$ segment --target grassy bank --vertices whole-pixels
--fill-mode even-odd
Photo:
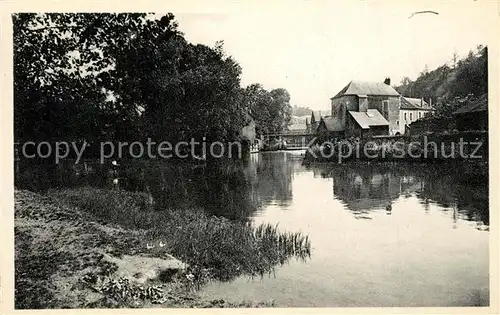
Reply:
[[[16,272],[16,308],[71,308],[94,307],[231,307],[272,306],[272,303],[246,302],[231,304],[224,301],[205,301],[197,298],[195,291],[207,281],[232,279],[240,275],[259,276],[272,272],[277,265],[285,263],[293,257],[305,260],[310,254],[310,246],[308,238],[296,233],[280,233],[275,226],[254,227],[248,224],[206,215],[203,211],[196,209],[177,211],[172,210],[156,211],[147,194],[84,187],[72,189],[49,191],[46,196],[26,191],[15,191]]]

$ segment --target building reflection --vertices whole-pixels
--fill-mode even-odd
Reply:
[[[393,213],[392,206],[395,200],[411,196],[417,198],[425,212],[429,212],[433,205],[448,213],[452,222],[463,219],[489,226],[489,202],[488,167],[484,167],[450,164],[408,164],[400,163],[382,164],[352,163],[306,167],[302,165],[302,155],[291,152],[266,152],[250,155],[244,160],[222,160],[200,165],[195,165],[181,161],[122,160],[118,176],[110,173],[108,165],[90,165],[83,170],[68,162],[56,167],[24,164],[16,178],[16,186],[37,191],[50,188],[84,186],[111,187],[132,191],[144,191],[150,195],[158,211],[165,209],[201,208],[212,214],[238,220],[247,220],[270,203],[289,210],[293,202],[294,190],[293,184],[294,176],[304,172],[315,175],[310,180],[325,178],[331,180],[333,198],[340,200],[355,217],[361,219],[370,219],[374,211],[382,211],[389,215]],[[313,191],[310,198],[325,198]],[[114,178],[119,178],[118,184],[113,183]]]
[[[425,212],[429,212],[430,204],[437,204],[442,211],[449,211],[451,220],[456,223],[457,219],[481,222],[489,226],[488,180],[486,176],[463,176],[459,169],[455,169],[451,166],[417,165],[404,165],[396,166],[360,164],[352,164],[313,168],[313,172],[316,177],[332,178],[333,186],[333,197],[343,202],[345,206],[357,219],[370,219],[373,211],[385,211],[389,216],[392,212],[392,205],[395,200],[401,197],[405,198],[416,195],[422,205]]]
[[[405,181],[401,181],[401,177],[395,176],[389,172],[382,172],[366,167],[349,168],[347,167],[340,167],[332,170],[330,174],[333,179],[333,195],[342,201],[355,217],[361,219],[370,219],[369,211],[378,210],[386,210],[386,214],[391,214],[393,200],[400,196],[402,189],[402,185]]]

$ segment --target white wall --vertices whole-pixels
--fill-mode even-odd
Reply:
[[[404,135],[405,130],[405,126],[410,124],[415,121],[416,121],[421,118],[425,116],[424,115],[428,113],[430,111],[424,110],[410,110],[400,109],[399,118],[399,132]]]

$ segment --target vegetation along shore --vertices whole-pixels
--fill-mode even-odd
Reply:
[[[146,194],[116,190],[84,187],[64,190],[50,190],[44,195],[24,190],[15,190],[16,284],[16,308],[87,308],[110,307],[274,307],[273,301],[242,301],[238,303],[229,303],[223,300],[203,300],[197,297],[196,290],[206,281],[231,279],[240,275],[262,276],[273,271],[274,266],[285,263],[291,258],[307,259],[310,255],[310,244],[308,238],[299,234],[279,232],[275,226],[265,225],[254,227],[250,225],[204,214],[196,209],[184,210],[173,215],[173,211],[154,211],[148,202]]]

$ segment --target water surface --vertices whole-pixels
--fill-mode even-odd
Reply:
[[[61,165],[44,170],[37,164],[34,170],[24,167],[16,176],[16,185],[34,190],[88,185],[147,192],[151,197],[157,211],[195,207],[212,214],[257,225],[263,223],[278,224],[280,231],[301,232],[309,237],[312,246],[310,259],[291,262],[277,267],[273,275],[255,279],[241,276],[230,282],[210,282],[200,293],[203,297],[239,302],[243,300],[265,301],[273,299],[278,306],[308,307],[379,306],[460,306],[489,305],[489,243],[488,166],[480,167],[466,163],[430,164],[407,164],[355,163],[303,166],[301,151],[252,153],[245,160],[213,162],[209,165],[196,165],[166,161],[134,160],[121,162],[118,168],[90,163],[68,167]]]
[[[277,223],[282,230],[299,231],[310,236],[312,247],[311,259],[307,262],[296,261],[278,268],[273,276],[255,279],[243,276],[230,283],[211,283],[201,292],[204,297],[234,300],[275,300],[277,305],[298,307],[413,306],[452,306],[487,305],[489,297],[488,244],[489,232],[485,231],[489,223],[487,178],[482,175],[464,176],[459,168],[443,165],[378,165],[360,164],[302,167],[300,155],[282,152],[252,154],[249,169],[252,194],[265,202],[250,218],[255,223]]]

